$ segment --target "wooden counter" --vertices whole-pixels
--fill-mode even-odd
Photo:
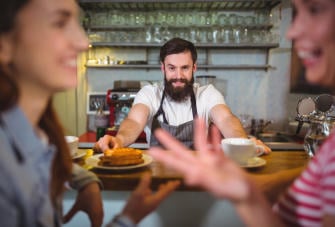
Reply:
[[[119,172],[94,169],[90,169],[99,176],[104,185],[104,190],[133,190],[137,184],[139,179],[143,173],[148,172],[152,173],[152,188],[156,189],[160,183],[166,182],[167,180],[182,179],[182,177],[179,173],[164,166],[160,162],[153,161],[149,166],[139,169],[131,170],[133,171]],[[304,151],[275,151],[270,154],[261,156],[267,162],[265,166],[254,168],[245,168],[249,173],[257,175],[261,175],[275,173],[279,171],[284,170],[293,169],[299,167],[303,167],[309,160],[309,158]],[[199,189],[186,186],[182,184],[177,190],[190,190],[195,191],[199,190]],[[85,164],[84,158],[79,160],[74,160],[85,167],[84,162]],[[89,154],[85,157],[87,157],[91,154]]]

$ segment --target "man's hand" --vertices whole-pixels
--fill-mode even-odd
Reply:
[[[118,137],[116,137],[108,135],[105,135],[99,139],[94,145],[93,150],[96,152],[102,152],[108,149],[114,148],[118,148],[123,147],[122,142]]]
[[[178,181],[171,181],[165,184],[160,185],[159,190],[155,193],[153,193],[150,188],[151,178],[150,174],[144,174],[138,186],[133,192],[127,202],[121,214],[128,217],[137,224],[139,222],[147,215],[157,208],[159,204],[179,186],[180,182]]]
[[[82,189],[79,191],[76,199],[75,203],[68,213],[63,217],[63,222],[66,223],[71,220],[74,215],[79,211],[83,211],[84,212],[88,215],[91,222],[91,226],[94,227],[99,227],[102,225],[103,221],[103,208],[102,201],[99,184],[95,182],[87,185]]]
[[[266,145],[260,140],[259,140],[254,137],[250,138],[250,140],[254,141],[255,144],[258,145],[262,146],[264,151],[264,154],[268,154],[271,153],[272,149],[271,151],[271,148]]]

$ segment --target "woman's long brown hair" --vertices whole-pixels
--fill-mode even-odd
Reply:
[[[54,206],[58,197],[63,193],[64,187],[64,183],[70,179],[72,168],[72,162],[68,146],[64,137],[64,132],[59,120],[53,108],[51,99],[50,99],[44,112],[41,117],[38,126],[48,135],[49,143],[55,145],[57,149],[52,165],[50,184],[50,196]],[[15,80],[15,75],[11,75],[5,68],[4,63],[0,61],[0,112],[5,111],[15,106],[18,102],[20,94],[18,87]],[[0,1],[0,36],[9,32],[15,27],[15,20],[18,13],[30,0],[9,0],[9,1]]]

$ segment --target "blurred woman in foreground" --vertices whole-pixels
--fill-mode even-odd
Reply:
[[[79,192],[74,206],[66,216],[65,221],[69,220],[78,210],[82,210],[89,214],[92,226],[101,226],[103,217],[102,203],[100,194],[99,181],[94,174],[72,164],[72,160],[64,136],[63,130],[52,107],[52,95],[60,91],[75,88],[77,83],[77,55],[88,47],[88,41],[78,22],[78,7],[75,0],[1,0],[0,5],[0,180],[0,226],[58,226],[62,224],[61,201],[65,182],[70,181]],[[138,222],[147,214],[158,206],[159,202],[175,189],[178,183],[169,183],[163,186],[155,195],[150,192],[150,180],[149,176],[144,176],[140,184],[131,197],[121,215],[115,218],[111,226],[131,226]]]
[[[335,226],[335,133],[332,133],[301,175],[293,184],[272,209],[263,195],[247,173],[228,158],[224,156],[220,146],[220,137],[215,128],[212,139],[212,149],[209,149],[206,140],[204,122],[198,119],[195,134],[196,155],[183,146],[165,132],[157,129],[156,136],[167,149],[152,148],[149,153],[156,159],[177,170],[184,174],[186,183],[201,186],[219,198],[228,199],[232,202],[240,216],[248,226]],[[306,78],[311,83],[330,87],[335,90],[335,0],[293,0],[295,15],[286,36],[294,41],[294,47],[306,69]]]

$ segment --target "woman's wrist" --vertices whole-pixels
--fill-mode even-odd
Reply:
[[[121,226],[131,227],[135,226],[135,222],[127,215],[121,213],[121,214],[116,215],[113,219],[111,223]]]
[[[273,211],[270,205],[261,191],[257,187],[253,182],[249,181],[249,191],[248,195],[245,199],[235,203],[235,207],[240,216],[244,222],[248,224],[248,226],[282,226],[280,221]],[[256,217],[263,217],[261,218],[254,218]]]

